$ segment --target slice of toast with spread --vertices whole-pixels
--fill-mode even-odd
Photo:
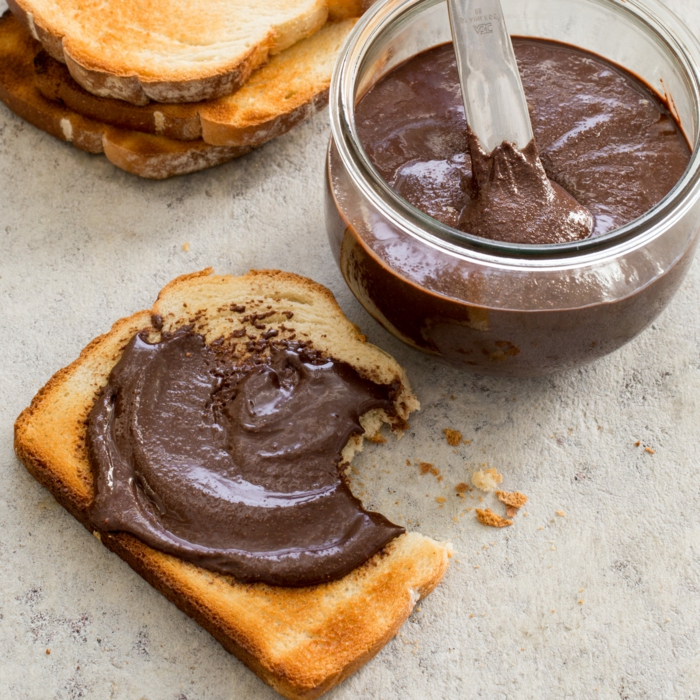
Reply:
[[[160,102],[192,102],[230,94],[244,84],[252,72],[275,54],[318,31],[326,21],[328,14],[326,0],[211,0],[202,3],[189,0],[152,1],[132,0],[9,0],[8,6],[30,32],[54,58],[66,64],[75,80],[92,93],[124,100],[136,104],[145,104],[151,99]]]
[[[261,132],[269,139],[277,136],[322,108],[327,102],[333,66],[341,47],[357,20],[353,18],[327,24],[310,38],[301,41],[271,59],[267,65],[253,73],[247,83],[232,95],[199,103],[166,105],[153,103],[143,106],[137,106],[111,98],[98,97],[86,91],[73,80],[66,67],[41,51],[35,59],[37,89],[49,100],[60,103],[80,115],[124,129],[140,131],[178,140],[203,140],[210,144],[220,146],[259,145]],[[17,25],[16,31],[24,31]]]
[[[276,340],[291,338],[308,342],[323,355],[351,365],[364,378],[397,386],[392,414],[376,408],[360,418],[366,434],[372,436],[387,422],[400,430],[417,404],[402,368],[390,356],[369,343],[345,317],[329,290],[305,278],[276,271],[256,271],[242,277],[214,276],[207,270],[175,279],[162,290],[153,308],[118,321],[108,333],[93,340],[73,363],[53,376],[20,416],[15,425],[15,451],[28,470],[73,515],[91,531],[88,510],[93,498],[93,474],[86,447],[86,418],[128,342],[137,332],[146,332],[154,342],[160,334],[191,326],[209,342],[243,329],[247,338],[257,339],[276,329]],[[450,548],[414,532],[400,535],[381,552],[340,580],[300,589],[237,583],[233,578],[209,571],[155,550],[126,533],[97,532],[99,539],[174,603],[208,630],[221,644],[287,699],[314,699],[344,679],[375,655],[396,633],[417,602],[436,588],[447,567]],[[342,453],[347,463],[362,443],[362,436],[354,435]]]
[[[82,91],[92,109],[86,107],[83,114],[67,104],[49,99],[36,87],[38,82],[50,96],[61,99],[62,95],[57,92],[62,82],[54,79],[57,73],[66,76],[65,69],[44,74],[46,59],[38,59],[38,75],[34,60],[39,45],[8,11],[0,20],[0,99],[17,115],[59,139],[71,142],[78,148],[93,153],[103,153],[118,167],[141,177],[160,179],[204,169],[233,159],[284,133],[326,104],[333,61],[342,41],[354,24],[353,20],[330,24],[315,35],[282,53],[255,74],[254,79],[235,95],[225,99],[228,122],[218,130],[222,137],[220,145],[208,144],[198,136],[203,124],[193,105],[161,105],[162,111],[129,106],[116,100],[96,98]],[[296,57],[308,49],[315,58],[307,80],[301,75]],[[113,110],[112,121],[144,129],[140,130],[120,128],[102,120],[102,101],[121,108]],[[144,133],[149,123],[156,134]],[[158,124],[162,126],[169,136],[159,134]],[[180,140],[177,136],[193,136],[192,140]],[[290,86],[296,86],[294,94],[289,95]],[[80,97],[78,86],[71,92]]]

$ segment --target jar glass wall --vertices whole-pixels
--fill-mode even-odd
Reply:
[[[354,107],[363,94],[392,68],[418,53],[450,40],[446,3],[436,0],[389,0],[372,9],[356,27],[338,62],[331,91],[332,138],[328,155],[326,224],[332,248],[348,285],[370,314],[399,338],[421,350],[481,373],[528,376],[577,366],[615,350],[643,330],[668,303],[688,269],[697,240],[700,212],[700,161],[697,148],[700,105],[700,47],[678,19],[656,0],[502,0],[511,33],[565,42],[593,52],[631,71],[664,97],[683,129],[694,153],[684,176],[664,199],[638,219],[601,237],[568,244],[519,246],[476,238],[440,223],[416,209],[391,190],[368,159],[355,131]]]

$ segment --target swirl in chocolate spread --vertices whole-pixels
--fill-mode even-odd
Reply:
[[[474,235],[514,243],[558,243],[579,240],[589,237],[593,227],[593,218],[590,212],[579,204],[570,194],[548,178],[540,160],[534,138],[522,151],[509,142],[504,142],[489,154],[484,151],[477,137],[468,130],[469,151],[472,165],[472,196],[459,215],[459,228]]]
[[[275,585],[304,586],[340,578],[356,568],[404,530],[378,514],[365,511],[344,482],[338,469],[342,450],[351,435],[361,433],[360,416],[375,407],[391,411],[395,387],[366,381],[348,364],[324,358],[297,345],[278,346],[244,364],[231,363],[231,358],[191,331],[183,330],[150,344],[142,334],[133,337],[110,376],[88,419],[88,450],[96,477],[96,494],[89,515],[95,529],[129,532],[157,549],[246,582],[260,581]]]
[[[597,236],[630,222],[658,203],[679,180],[689,161],[689,147],[678,125],[660,99],[630,73],[589,52],[552,41],[517,38],[512,40],[529,108],[536,141],[521,152],[506,143],[487,155],[469,143],[453,47],[449,44],[423,52],[394,69],[363,96],[356,108],[356,129],[367,154],[385,180],[410,203],[445,224],[489,238],[520,243],[553,243],[585,237],[586,211],[592,215],[592,236]],[[548,178],[560,213],[549,223],[542,221],[543,205],[550,196]],[[546,176],[535,167],[531,147],[538,149]],[[566,211],[575,212],[571,228]]]

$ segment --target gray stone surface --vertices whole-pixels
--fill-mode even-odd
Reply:
[[[116,319],[150,305],[162,285],[177,275],[212,265],[218,272],[238,274],[251,268],[278,267],[313,277],[333,290],[346,313],[405,366],[423,406],[403,441],[370,446],[356,459],[355,491],[395,521],[454,544],[457,553],[443,583],[418,609],[377,658],[328,695],[329,699],[609,698],[620,699],[700,698],[700,488],[698,479],[700,416],[700,269],[697,262],[671,306],[648,331],[617,353],[585,369],[540,380],[483,379],[442,367],[397,342],[366,315],[346,288],[327,247],[322,212],[322,170],[328,131],[326,114],[241,160],[207,172],[162,183],[145,182],[120,172],[102,158],[86,155],[25,124],[0,105],[0,300],[0,374],[3,396],[0,417],[0,698],[198,700],[279,697],[84,530],[26,472],[12,451],[12,422],[46,380]],[[480,526],[453,489],[483,463],[499,468],[506,488],[523,490],[531,499],[513,527],[497,531]],[[700,34],[700,12],[695,0],[674,0],[673,7]],[[458,428],[471,443],[453,450],[443,439],[442,428]],[[441,469],[442,481],[406,465],[406,459],[432,462]]]

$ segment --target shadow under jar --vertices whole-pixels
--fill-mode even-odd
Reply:
[[[661,96],[681,126],[691,148],[689,164],[677,183],[659,203],[628,224],[581,241],[549,245],[513,244],[479,238],[437,221],[410,204],[389,186],[369,158],[358,135],[354,109],[363,96],[388,73],[413,56],[451,40],[446,4],[439,0],[387,0],[364,16],[347,42],[335,70],[330,100],[332,133],[327,165],[326,221],[331,247],[347,284],[368,312],[388,330],[411,346],[478,373],[511,376],[534,376],[582,365],[621,347],[651,323],[669,302],[689,268],[697,242],[700,223],[700,159],[698,152],[700,101],[700,46],[681,21],[655,0],[501,0],[512,35],[562,42],[589,51],[629,71]]]

